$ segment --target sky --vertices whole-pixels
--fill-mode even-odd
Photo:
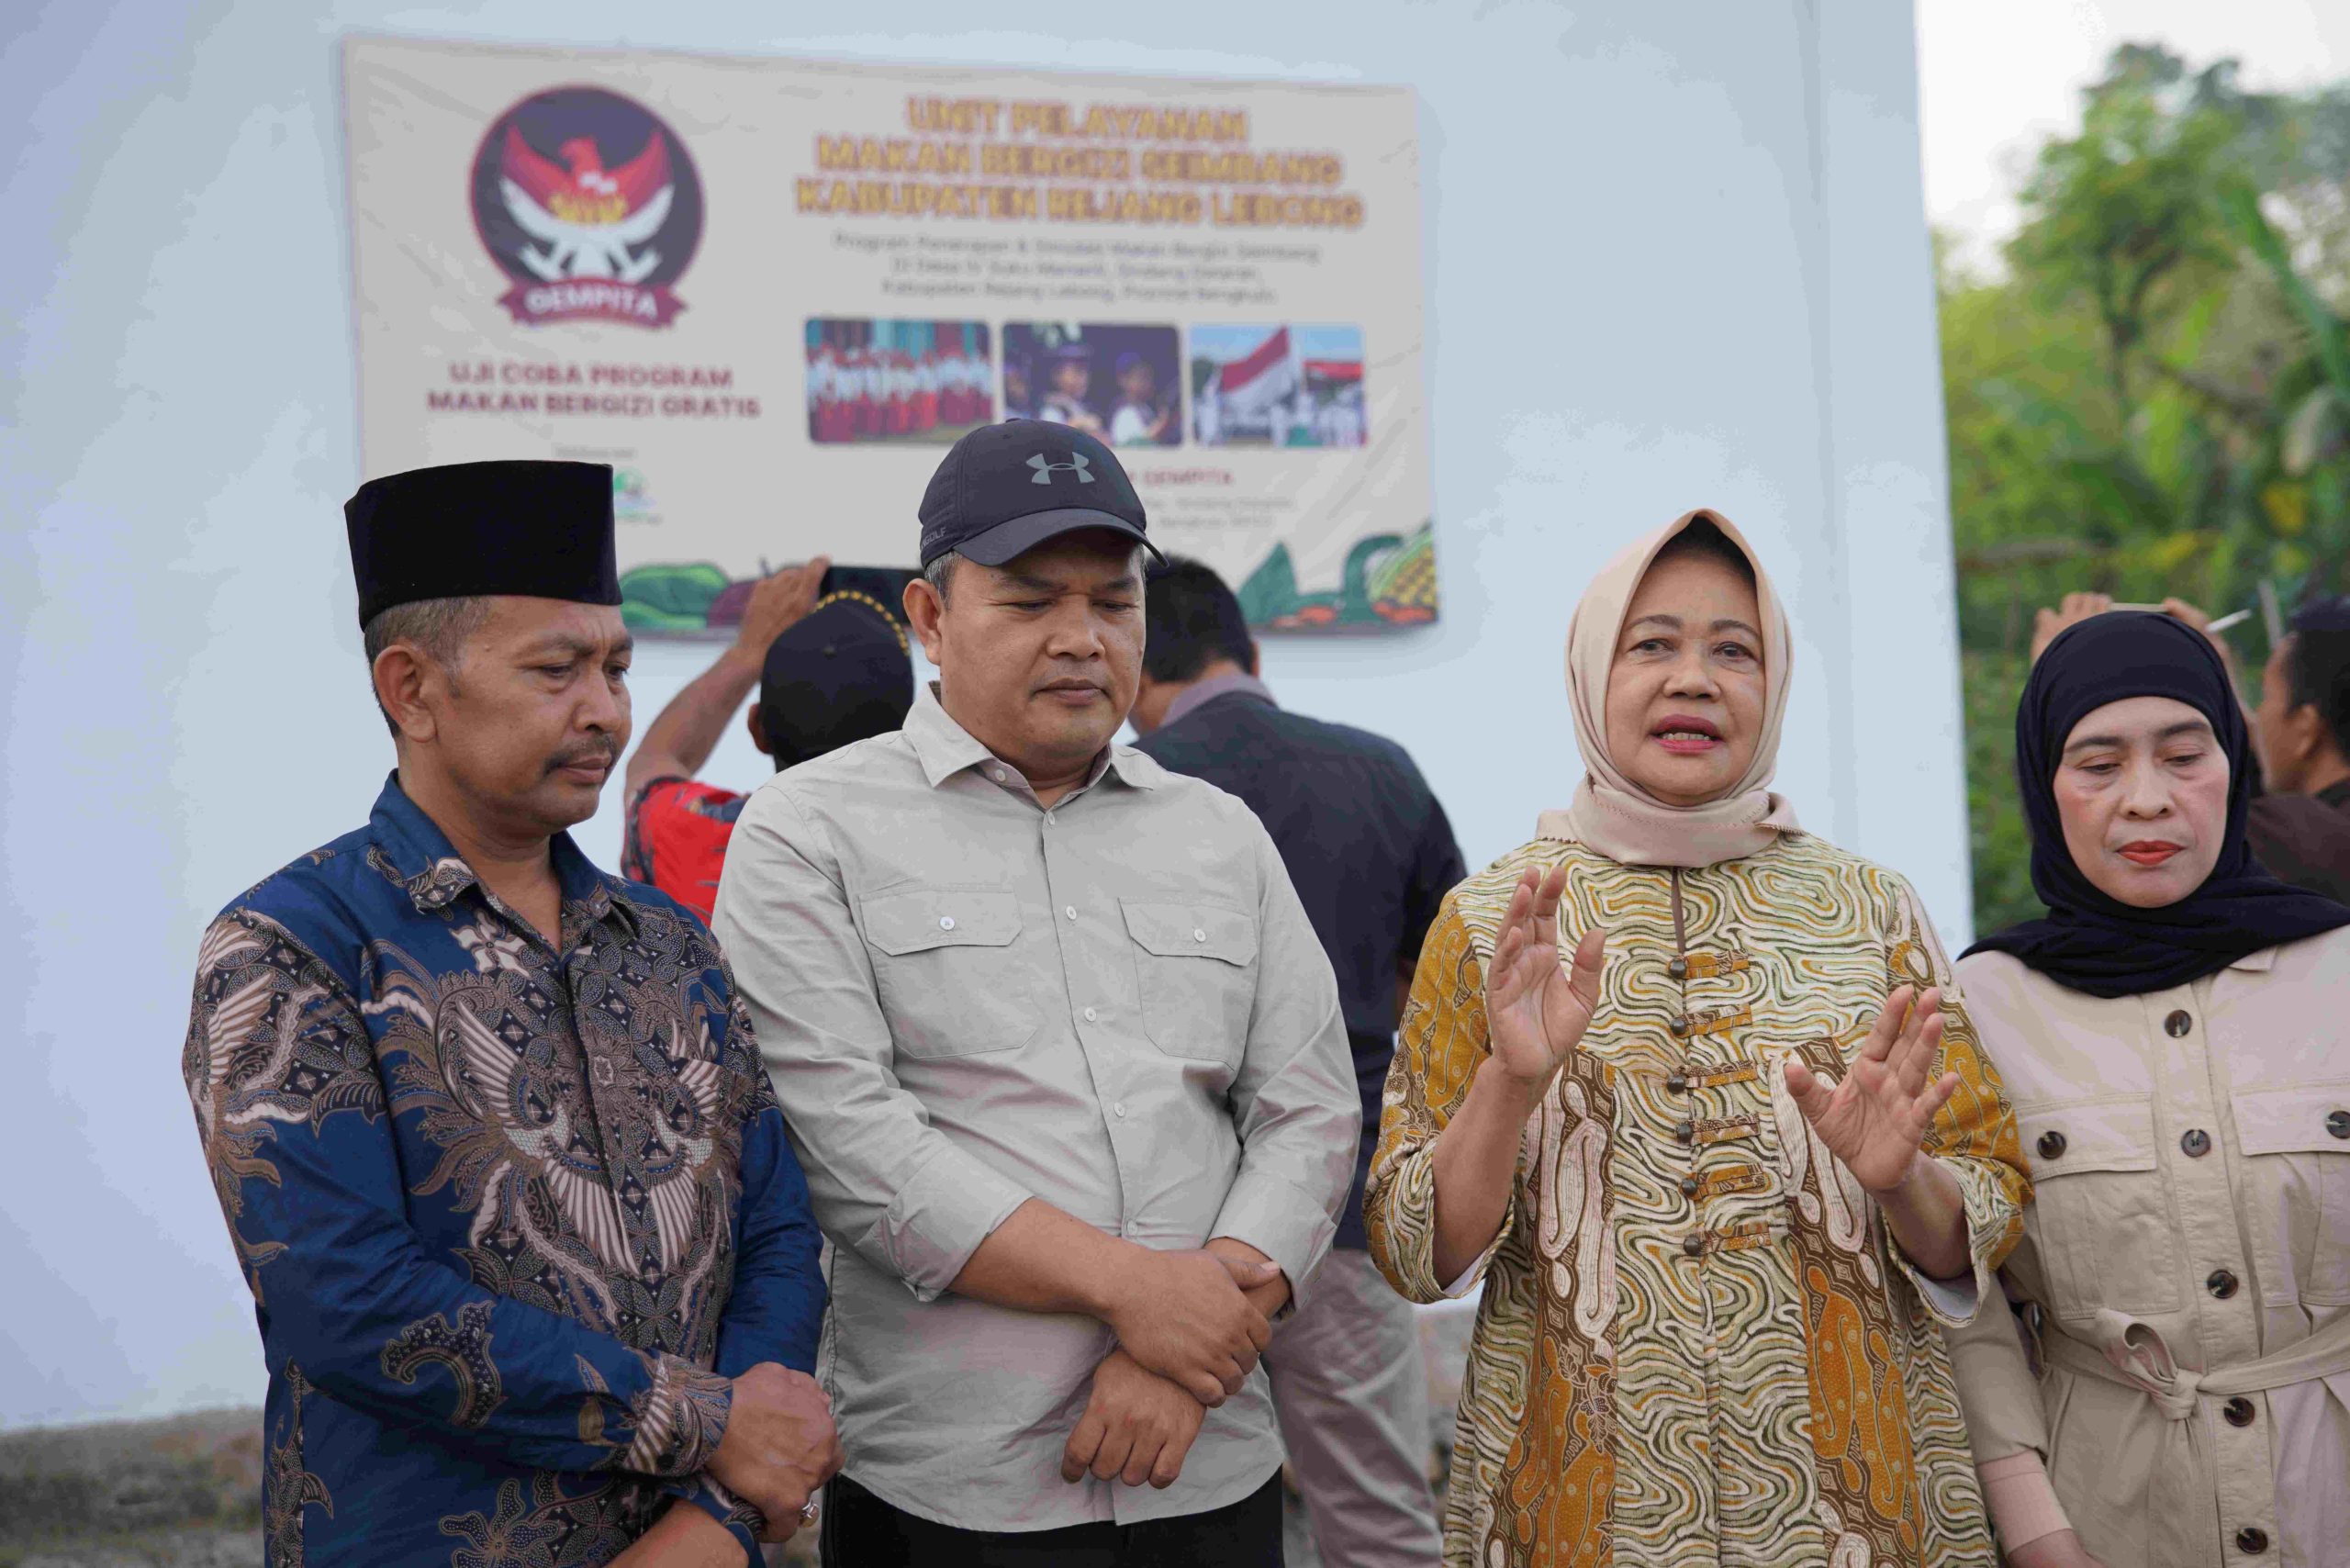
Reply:
[[[1926,206],[1931,221],[1962,236],[1961,256],[1980,262],[2016,224],[2014,192],[2042,136],[2078,127],[2080,88],[2099,74],[2111,49],[2125,41],[2160,41],[2198,68],[2219,57],[2236,57],[2245,86],[2275,91],[2350,77],[2350,0],[1916,0]]]

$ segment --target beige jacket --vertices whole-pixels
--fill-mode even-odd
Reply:
[[[1984,1047],[2015,1103],[2038,1194],[2022,1241],[2001,1272],[2024,1317],[1991,1311],[1947,1335],[1978,1462],[2009,1547],[2028,1538],[2019,1521],[2039,1514],[2009,1473],[2037,1452],[2057,1501],[2088,1550],[2112,1567],[2227,1564],[2350,1565],[2350,1348],[2318,1353],[2350,1325],[2325,1333],[2293,1363],[2276,1364],[2350,1311],[2350,928],[2252,955],[2193,985],[2105,1001],[2061,986],[2001,953],[1973,956],[1957,968]]]

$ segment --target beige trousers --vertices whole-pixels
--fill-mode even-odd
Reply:
[[[1440,1557],[1440,1537],[1427,1473],[1433,1448],[1427,1373],[1412,1306],[1391,1289],[1364,1251],[1334,1249],[1314,1279],[1304,1307],[1278,1327],[1265,1358],[1284,1442],[1305,1502],[1323,1568],[1434,1568]]]

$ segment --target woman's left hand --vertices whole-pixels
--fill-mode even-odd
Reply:
[[[1828,1148],[1873,1195],[1900,1188],[1917,1160],[1927,1129],[1961,1084],[1957,1073],[1945,1073],[1930,1084],[1927,1078],[1938,1053],[1944,1027],[1939,990],[1930,989],[1919,998],[1906,985],[1894,991],[1862,1049],[1832,1088],[1793,1056],[1785,1063],[1785,1081],[1795,1103]]]

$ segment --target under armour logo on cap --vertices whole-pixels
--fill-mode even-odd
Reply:
[[[1052,475],[1059,470],[1075,472],[1079,482],[1088,484],[1094,482],[1086,454],[1080,452],[1073,454],[1070,461],[1064,463],[1052,463],[1043,454],[1033,454],[1026,460],[1028,465],[1035,470],[1034,485],[1048,485],[1052,483]]]
[[[1117,454],[1098,437],[1080,429],[1023,418],[979,426],[959,438],[934,473],[920,507],[921,562],[925,569],[950,552],[983,566],[997,566],[1066,533],[1106,531],[1149,548],[1145,509]],[[1075,487],[1054,482],[1064,475],[1074,476]]]

